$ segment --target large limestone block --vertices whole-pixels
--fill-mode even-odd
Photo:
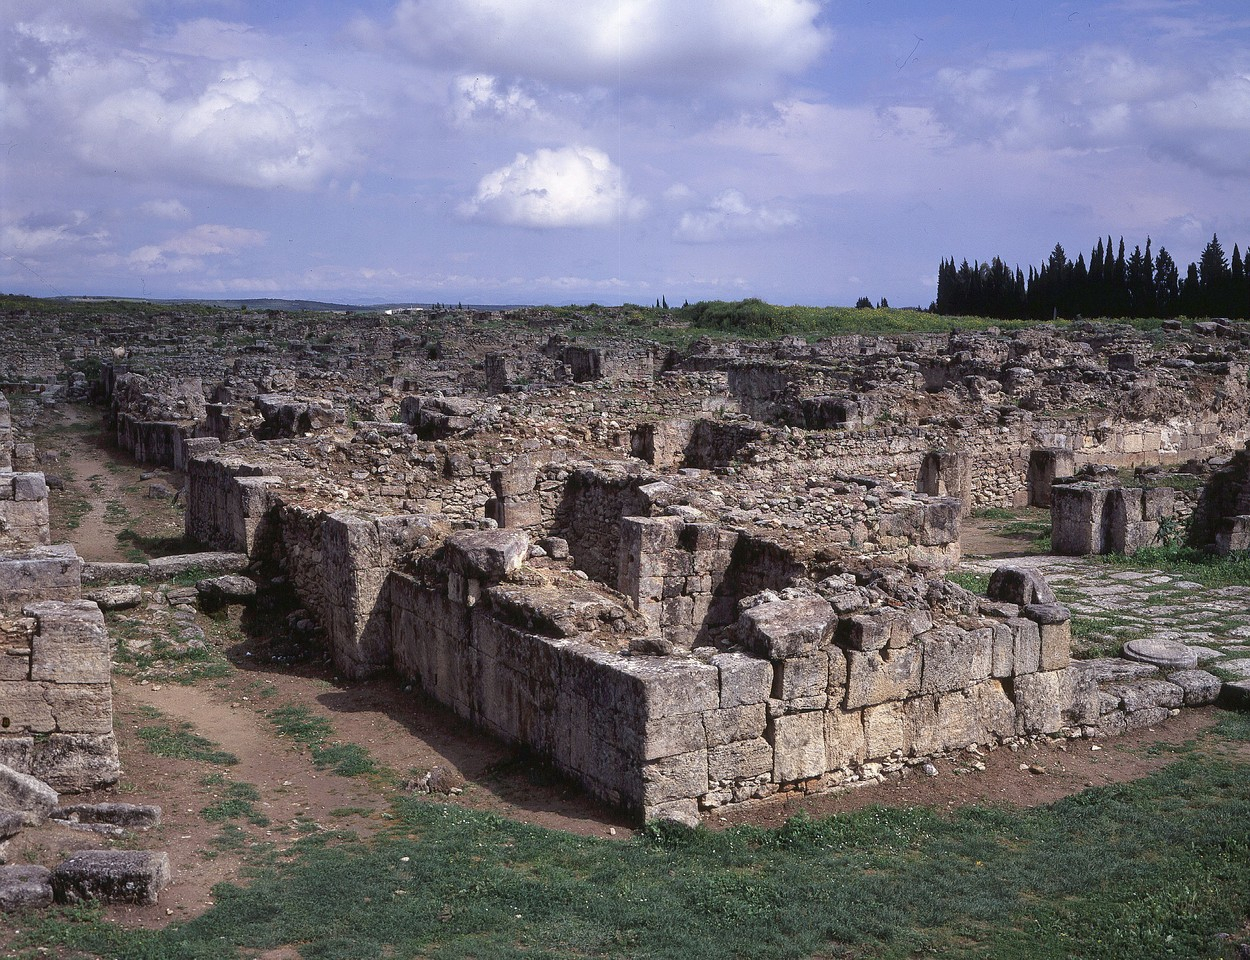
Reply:
[[[639,753],[643,760],[650,761],[706,749],[707,739],[702,714],[692,713],[647,721],[643,733],[643,739]]]
[[[773,666],[768,660],[738,652],[714,655],[710,661],[719,670],[720,696],[720,707],[725,708],[762,703],[770,697],[773,684]]]
[[[157,902],[159,894],[171,881],[169,855],[162,852],[115,850],[80,850],[53,869],[52,884],[57,902],[70,904],[93,900],[109,903],[151,904]]]
[[[782,715],[773,721],[771,735],[774,751],[773,778],[780,784],[823,776],[827,769],[825,744],[824,711],[812,711],[805,713]]]
[[[830,684],[829,655],[823,651],[818,650],[806,656],[787,658],[778,662],[773,693],[775,698],[786,701],[791,709],[808,710],[825,708]]]
[[[110,672],[107,633],[102,612],[94,601],[47,601],[27,604],[23,613],[36,619],[38,626],[32,641],[31,676],[33,680],[49,680],[60,684],[91,683],[108,683]]]
[[[691,658],[633,656],[628,657],[580,644],[571,644],[561,648],[561,674],[566,685],[598,706],[616,711],[624,717],[642,721],[718,709],[720,700],[719,673],[716,667]]]
[[[846,711],[839,709],[830,709],[824,713],[825,722],[826,763],[830,770],[838,769],[862,762],[867,755],[863,711]]]
[[[55,719],[57,730],[63,733],[105,734],[111,733],[113,728],[113,712],[111,690],[109,683],[95,684],[61,684],[47,684],[45,695]]]
[[[989,736],[1004,739],[1015,735],[1017,714],[1016,707],[1001,681],[993,679],[979,684],[970,689],[969,694],[975,701],[975,715]]]
[[[873,759],[884,758],[896,750],[905,750],[909,747],[908,726],[901,701],[893,701],[865,708],[862,712],[865,753],[866,758]]]
[[[56,719],[46,696],[47,684],[31,681],[6,681],[0,688],[0,727],[9,732],[39,734],[48,733],[56,729]]]
[[[1214,703],[1219,696],[1221,685],[1220,679],[1203,670],[1191,669],[1174,672],[1167,677],[1169,682],[1181,687],[1184,693],[1184,702],[1186,706],[1196,706]]]
[[[937,693],[960,689],[968,686],[971,681],[973,661],[979,635],[953,628],[935,628],[918,639],[922,655],[921,684],[920,693]]]
[[[37,777],[21,773],[0,763],[0,807],[18,813],[27,826],[38,826],[44,822],[58,804],[59,798],[55,789]]]
[[[708,773],[708,753],[703,750],[656,760],[644,765],[642,769],[642,797],[644,807],[671,800],[698,798],[709,790]]]
[[[53,891],[51,883],[51,873],[46,867],[30,864],[16,864],[8,866],[0,866],[0,914],[11,914],[21,910],[41,909],[50,906],[53,902]]]
[[[922,656],[918,646],[899,649],[869,652],[847,651],[848,676],[844,706],[848,710],[904,699],[920,691]]]
[[[723,783],[749,779],[772,774],[774,767],[774,748],[765,738],[759,737],[747,740],[740,740],[708,749],[708,776],[711,783]]]
[[[1007,624],[1011,631],[1013,642],[1012,673],[1017,676],[1035,673],[1039,668],[1041,653],[1041,641],[1040,628],[1036,622],[1022,618],[1012,618]]]
[[[1040,734],[1057,732],[1063,725],[1063,713],[1066,706],[1064,694],[1065,688],[1065,671],[1049,671],[1017,676],[1014,682],[1014,700],[1017,711],[1019,732],[1023,734]]]
[[[120,776],[120,767],[114,734],[84,734],[55,733],[35,741],[32,752],[31,773],[62,793],[75,793],[102,788],[116,783]]]
[[[768,719],[766,705],[762,703],[758,703],[709,711],[702,715],[707,744],[711,747],[722,746],[729,743],[756,738],[764,735]]]
[[[1036,603],[1054,603],[1058,601],[1041,572],[1031,568],[1005,565],[997,568],[991,576],[987,590],[987,597],[992,600],[1014,604],[1020,607]]]
[[[1052,488],[1051,514],[1052,518],[1052,551],[1059,555],[1095,555],[1105,553],[1108,547],[1104,517],[1109,488],[1091,483],[1071,483],[1067,484],[1055,484]]]
[[[192,554],[171,556],[154,559],[148,562],[149,573],[152,578],[158,580],[166,580],[193,571],[216,574],[235,574],[244,571],[249,563],[248,554],[235,552],[204,552]]]
[[[792,600],[781,600],[759,604],[744,611],[738,622],[740,640],[747,649],[766,659],[777,660],[808,654],[821,647],[828,646],[837,622],[832,606],[824,598],[812,597]]]
[[[451,568],[465,577],[491,583],[499,582],[522,567],[530,549],[530,538],[524,531],[508,529],[504,530],[464,530],[451,534],[446,541],[448,563]]]
[[[74,600],[80,595],[83,563],[69,544],[49,546],[37,546],[21,552],[0,556],[0,610],[19,610],[24,604],[33,600]]]

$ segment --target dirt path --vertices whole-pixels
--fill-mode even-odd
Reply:
[[[136,553],[165,552],[154,548],[182,537],[182,516],[172,503],[173,494],[182,487],[182,476],[173,471],[138,465],[111,446],[104,432],[99,408],[67,403],[43,410],[32,438],[36,444],[46,473],[53,479],[49,505],[53,543],[72,542],[85,561],[119,561],[139,558]],[[169,494],[159,497],[147,496],[150,485],[159,483]]]

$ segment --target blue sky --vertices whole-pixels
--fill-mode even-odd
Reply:
[[[929,304],[942,257],[1040,263],[1058,241],[1074,256],[1105,235],[1166,246],[1183,268],[1217,232],[1226,250],[1250,244],[1250,7],[1242,0],[1103,0],[1096,2],[817,0],[298,0],[5,0],[0,32],[0,291],[40,294],[513,303],[689,301],[759,296],[777,303],[850,304],[862,295],[897,306]]]

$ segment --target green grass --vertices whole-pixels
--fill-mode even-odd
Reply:
[[[1218,958],[1224,955],[1217,933],[1238,934],[1250,905],[1244,874],[1250,855],[1250,766],[1215,757],[1200,744],[1160,772],[1134,783],[1091,789],[1046,807],[1014,811],[972,806],[954,811],[873,808],[826,819],[795,818],[776,830],[737,828],[721,832],[657,826],[623,843],[551,832],[478,812],[405,798],[390,829],[370,842],[321,832],[296,840],[290,858],[258,863],[246,884],[219,884],[207,914],[162,930],[125,930],[93,910],[59,909],[24,919],[16,947],[48,946],[129,960],[248,956],[292,944],[309,960],[376,957],[499,958],[637,957],[709,960],[746,956],[768,960],[811,957],[902,958]]]
[[[967,572],[946,574],[945,579],[955,583],[977,596],[984,597],[987,593],[990,578],[990,574]]]
[[[222,795],[214,802],[201,809],[201,816],[208,822],[221,823],[238,820],[245,820],[255,826],[269,826],[270,820],[255,807],[260,800],[260,792],[253,784],[241,781],[229,781],[223,783],[224,789]]]
[[[283,705],[269,712],[267,716],[281,734],[308,748],[314,764],[320,769],[329,769],[340,776],[379,776],[384,773],[373,760],[366,749],[358,744],[348,743],[328,742],[333,734],[333,727],[326,718],[316,715],[307,707],[300,705]]]
[[[1029,507],[1013,508],[987,508],[975,511],[971,519],[990,522],[990,532],[997,536],[1020,541],[1031,551],[1046,553],[1051,550],[1051,519],[1049,510]]]
[[[155,709],[145,706],[140,709],[146,719],[153,721],[138,728],[136,734],[149,752],[156,756],[173,759],[190,760],[226,766],[239,764],[238,756],[221,749],[216,743],[196,733],[192,724],[184,721],[174,724],[167,720]]]
[[[1250,553],[1239,553],[1221,557],[1188,547],[1178,546],[1160,546],[1141,549],[1128,556],[1111,554],[1095,558],[1110,565],[1127,569],[1157,571],[1180,577],[1210,588],[1250,584]]]

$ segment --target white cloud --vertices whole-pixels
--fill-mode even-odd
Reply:
[[[190,210],[182,203],[176,199],[157,199],[143,203],[140,207],[141,212],[154,217],[171,220],[181,220],[188,219],[191,215]]]
[[[538,113],[538,103],[517,84],[503,85],[495,77],[487,75],[463,75],[455,78],[452,85],[452,112],[454,121],[459,125],[466,125],[477,120],[519,120],[528,118]]]
[[[90,216],[82,211],[73,211],[66,213],[33,215],[18,219],[8,220],[0,226],[0,251],[7,255],[21,257],[36,257],[65,254],[73,250],[97,249],[109,242],[110,234],[106,229],[92,224]]]
[[[357,35],[367,42],[393,42],[421,61],[444,64],[458,70],[524,77],[564,87],[608,86],[671,95],[720,93],[750,99],[771,96],[780,78],[802,72],[824,52],[831,37],[817,22],[821,5],[815,0],[586,0],[573,4],[547,0],[400,0],[386,26],[363,20],[356,24]]]
[[[135,269],[179,273],[204,269],[206,258],[232,256],[248,248],[264,245],[266,234],[257,230],[214,224],[203,224],[172,237],[161,243],[144,245],[132,251],[125,262]]]
[[[311,188],[355,162],[356,149],[348,128],[369,110],[362,96],[301,77],[298,62],[264,54],[264,35],[245,27],[205,20],[182,26],[166,37],[108,29],[90,20],[82,27],[65,11],[58,20],[54,8],[0,30],[0,56],[9,61],[0,86],[0,114],[8,125],[29,137],[36,122],[40,142],[93,168],[133,179],[165,175],[233,186]],[[86,12],[102,14],[93,3]]]
[[[797,224],[800,218],[792,211],[780,206],[750,205],[740,191],[729,189],[719,194],[704,208],[683,213],[674,232],[674,240],[691,243],[702,243],[769,234]]]
[[[621,172],[604,152],[591,147],[572,146],[556,149],[539,149],[532,154],[518,153],[513,162],[486,175],[479,183],[474,198],[460,206],[462,216],[506,225],[545,228],[605,226],[621,219],[631,219],[643,213],[643,204],[626,193]]]
[[[1173,62],[1136,56],[1125,49],[1093,45],[1052,60],[1046,67],[993,60],[973,69],[944,69],[935,75],[942,94],[937,112],[943,124],[960,138],[985,138],[1014,151],[1035,149],[1097,151],[1126,147],[1175,160],[1215,176],[1243,176],[1250,151],[1250,61],[1214,59],[1203,63]]]

